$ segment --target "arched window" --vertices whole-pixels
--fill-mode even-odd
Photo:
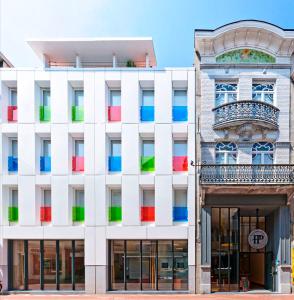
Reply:
[[[216,83],[215,86],[215,105],[216,107],[221,105],[224,104],[237,101],[237,84],[233,83]]]
[[[273,164],[273,151],[274,151],[272,143],[264,142],[257,142],[259,143],[255,143],[252,148],[252,163],[255,164]]]
[[[221,142],[217,144],[215,150],[216,160],[216,164],[236,164],[237,160],[237,148],[235,143],[229,142]]]

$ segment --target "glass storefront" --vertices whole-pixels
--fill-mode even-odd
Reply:
[[[67,240],[8,240],[8,260],[9,264],[8,268],[9,272],[9,290],[85,290],[84,254],[84,241],[80,240],[77,241]]]
[[[113,240],[109,241],[110,257],[110,263],[109,278],[111,290],[130,290],[134,291],[139,290],[188,290],[188,242],[185,240]]]

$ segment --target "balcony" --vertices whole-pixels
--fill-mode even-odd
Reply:
[[[84,157],[82,156],[73,156],[72,159],[72,171],[75,172],[83,172],[84,170]]]
[[[173,171],[179,172],[183,172],[188,171],[188,161],[187,156],[174,156],[173,159]]]
[[[172,115],[173,121],[187,121],[188,117],[188,111],[187,106],[173,106],[172,111]]]
[[[245,164],[243,165],[240,164],[236,165],[202,165],[200,172],[200,183],[203,185],[214,185],[223,184],[237,185],[244,184],[242,185],[255,184],[280,185],[285,185],[294,184],[294,165],[255,165]]]
[[[9,156],[8,159],[8,172],[17,172],[18,170],[18,158],[14,156]]]
[[[43,122],[49,122],[51,118],[51,111],[50,106],[40,106],[39,117],[40,117],[40,121]]]
[[[51,157],[49,156],[41,156],[40,159],[40,171],[43,172],[51,172]]]
[[[49,206],[43,206],[45,207],[40,207],[40,221],[43,222],[51,222],[51,207]]]
[[[141,221],[144,222],[154,222],[155,220],[155,207],[153,206],[144,206],[146,207],[141,207]]]
[[[18,220],[18,207],[13,206],[9,206],[11,207],[8,207],[8,221],[11,222],[17,222]]]
[[[276,130],[278,127],[279,109],[272,105],[268,103],[258,101],[250,100],[244,100],[231,103],[224,104],[220,106],[213,109],[215,116],[215,122],[213,128],[216,129],[223,129],[228,128],[234,126],[239,126],[251,122],[261,127]]]
[[[7,118],[8,122],[16,122],[17,120],[17,106],[13,105],[14,106],[8,106],[7,109]]]
[[[153,122],[154,120],[154,106],[141,106],[140,113],[140,117],[141,121],[148,122]]]
[[[155,168],[155,157],[153,156],[142,156],[141,159],[141,171],[146,172],[154,172]]]
[[[121,222],[122,220],[122,207],[116,206],[113,206],[109,207],[109,212],[108,216],[109,218],[109,222]]]
[[[72,218],[73,222],[83,222],[84,220],[84,207],[78,206],[73,206],[72,209]]]
[[[121,156],[109,156],[108,161],[108,166],[109,172],[121,172]]]
[[[76,122],[80,122],[84,120],[84,108],[81,106],[72,106],[72,121]]]
[[[109,106],[108,109],[108,121],[114,122],[112,121],[120,122],[121,120],[121,106]]]

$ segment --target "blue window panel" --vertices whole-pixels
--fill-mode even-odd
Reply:
[[[18,170],[18,158],[13,156],[9,156],[8,159],[8,171],[11,172],[17,172]]]
[[[141,121],[154,121],[154,106],[141,106]]]
[[[187,207],[174,207],[173,210],[173,221],[179,221],[184,222],[188,221],[188,211]]]
[[[121,170],[121,156],[109,156],[109,162],[108,167],[109,165],[109,171],[114,172],[120,172]]]
[[[188,117],[186,116],[188,115],[187,110],[187,106],[173,106],[173,121],[187,121]]]
[[[51,157],[49,156],[41,156],[40,159],[40,171],[43,172],[51,172]]]

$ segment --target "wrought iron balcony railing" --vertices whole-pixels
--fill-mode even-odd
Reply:
[[[250,122],[254,122],[260,126],[272,129],[277,129],[278,125],[279,109],[272,105],[268,103],[259,101],[249,100],[243,100],[245,101],[240,101],[224,104],[213,109],[215,114],[215,118],[214,129],[222,129],[237,125],[241,125]]]
[[[200,169],[200,183],[205,185],[206,184],[210,185],[217,184],[285,184],[294,184],[294,165],[256,165],[242,164],[230,165],[202,165]]]

